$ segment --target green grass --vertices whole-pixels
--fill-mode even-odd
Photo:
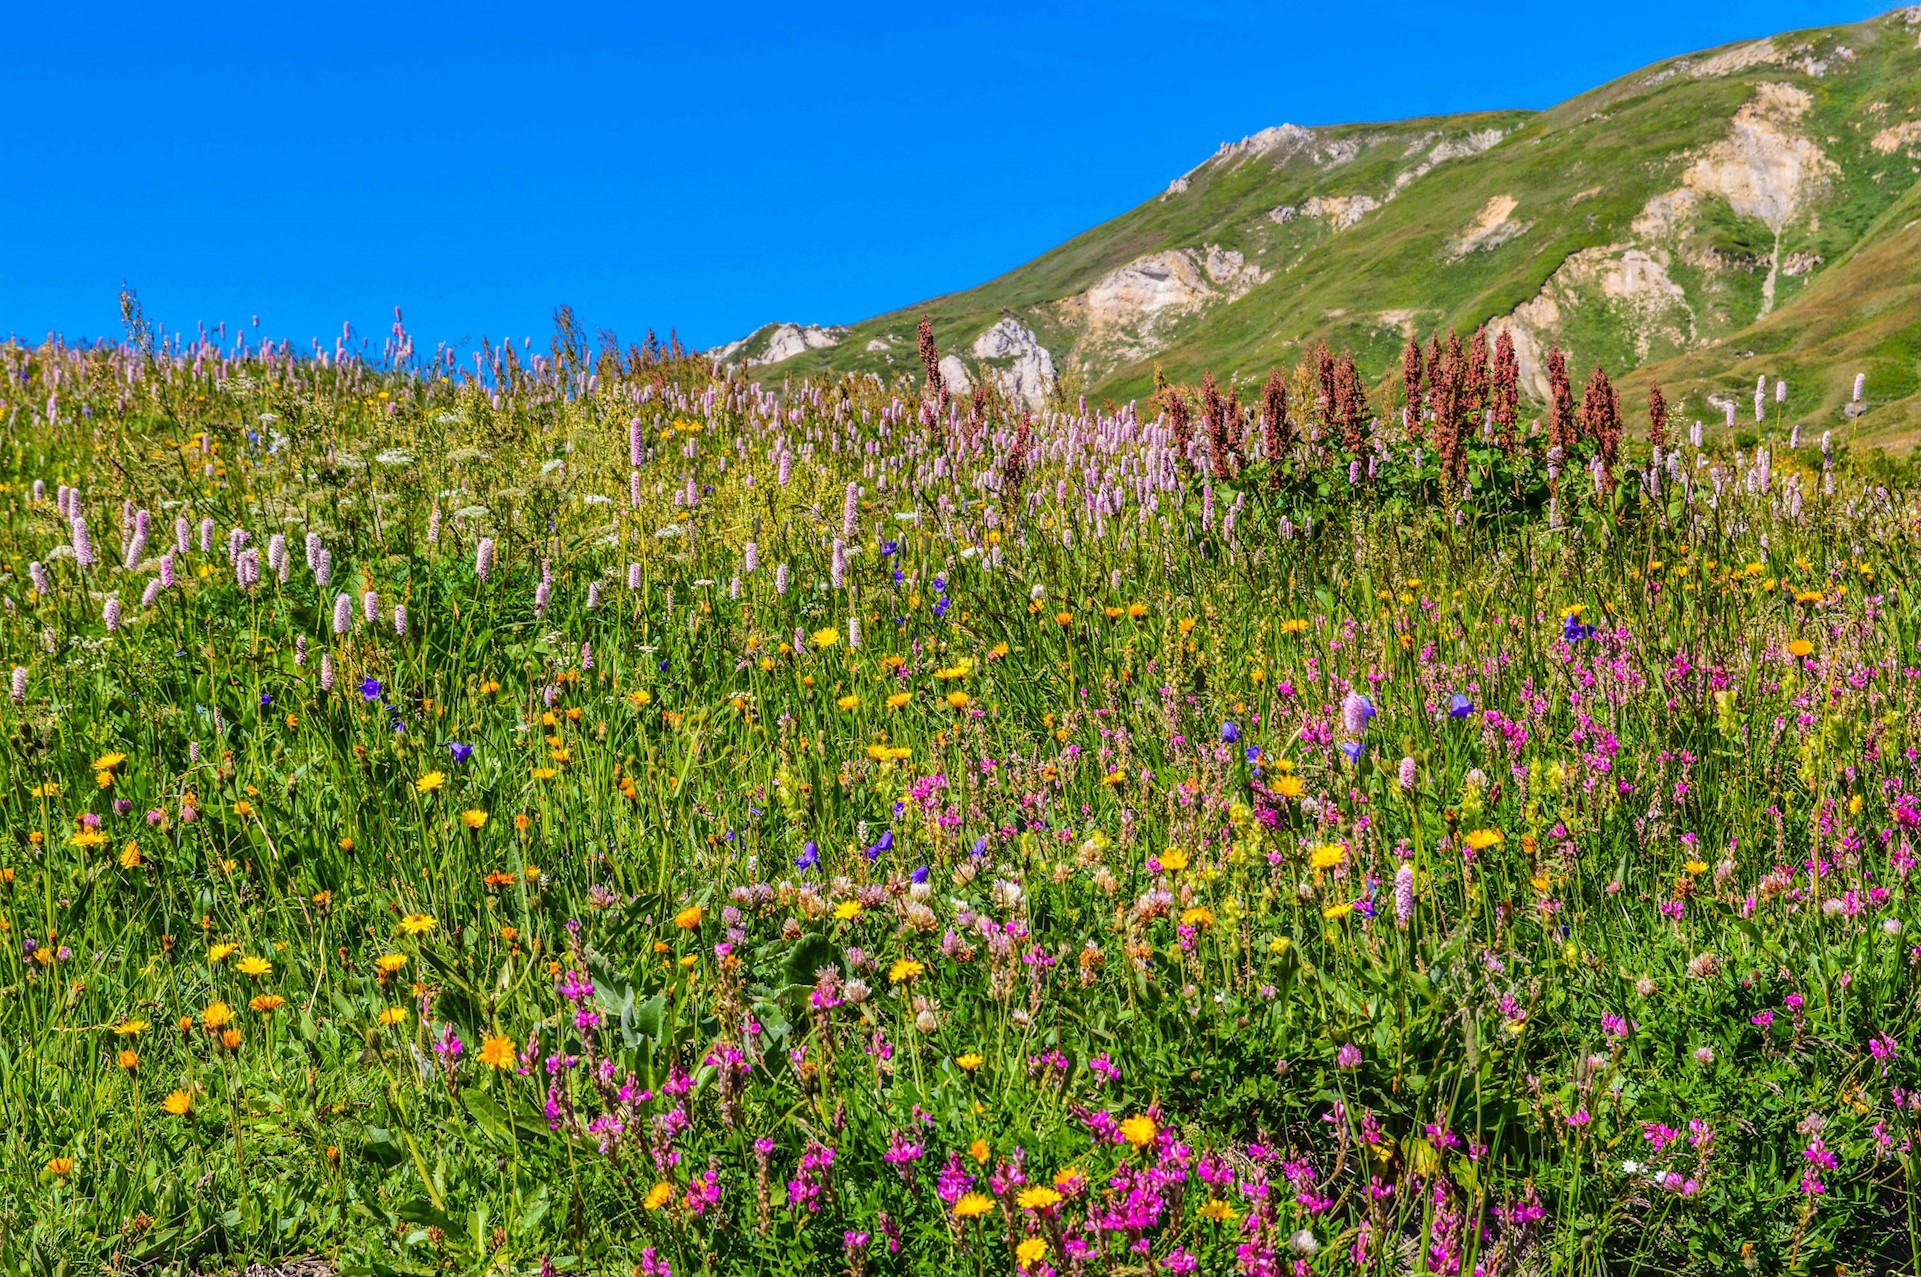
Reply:
[[[778,402],[691,359],[572,355],[481,387],[460,374],[149,348],[0,348],[25,407],[0,461],[0,647],[25,684],[0,705],[0,1266],[10,1272],[203,1272],[316,1251],[343,1272],[863,1273],[1204,1271],[1573,1273],[1914,1270],[1916,730],[1915,493],[1901,474],[1843,451],[1826,494],[1819,451],[1780,438],[1766,489],[1722,447],[1678,454],[1694,487],[1643,488],[1628,455],[1598,498],[1577,453],[1554,480],[1538,437],[1510,456],[1471,442],[1459,501],[1428,443],[1382,436],[1379,474],[1356,489],[1326,435],[1210,483],[1160,470],[1159,436],[1105,416],[1039,422],[1023,477],[1009,418],[968,443],[862,379],[796,385]],[[82,564],[58,486],[76,484],[97,562]],[[129,568],[121,513],[151,515],[152,542]],[[191,542],[149,603],[178,516]],[[1126,490],[1123,512],[1095,515],[1086,484]],[[310,531],[331,556],[325,585],[304,558]],[[1793,372],[1812,387],[1842,375],[1810,360]]]

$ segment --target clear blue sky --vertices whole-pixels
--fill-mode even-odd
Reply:
[[[105,2],[20,4],[5,18],[0,100],[0,334],[118,335],[117,288],[124,277],[169,328],[260,319],[261,336],[332,340],[346,319],[379,344],[397,302],[422,344],[547,333],[558,302],[629,340],[674,326],[694,345],[718,344],[771,319],[842,323],[982,281],[1151,196],[1222,143],[1278,122],[1331,123],[1500,107],[1543,107],[1664,56],[1785,30],[1865,19],[1888,3],[1751,0],[1742,4],[1633,0],[1604,5],[1441,5],[1362,0],[1310,5],[1132,0],[1116,4],[819,2],[649,5],[352,3],[167,6]]]

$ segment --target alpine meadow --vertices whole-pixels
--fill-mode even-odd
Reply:
[[[782,323],[714,351],[592,334],[563,306],[548,340],[425,349],[406,327],[303,349],[224,326],[165,332],[127,288],[114,341],[0,343],[0,1072],[0,1272],[31,1274],[1169,1275],[1910,1273],[1921,1260],[1921,933],[1921,481],[1910,458],[1921,405],[1921,8],[1665,62],[1551,111],[1260,133],[1225,148],[1140,208],[983,287],[841,329]]]

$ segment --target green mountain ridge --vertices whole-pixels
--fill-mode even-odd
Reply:
[[[1787,380],[1785,418],[1768,393],[1769,416],[1907,451],[1921,429],[1921,32],[1920,5],[1857,24],[1791,33],[1666,60],[1543,111],[1510,110],[1330,127],[1277,126],[1225,146],[1143,204],[984,284],[838,329],[770,325],[716,354],[749,361],[760,378],[843,372],[919,375],[914,324],[930,316],[949,381],[994,379],[1009,396],[1038,407],[1053,387],[1115,402],[1146,396],[1158,364],[1172,380],[1261,379],[1270,366],[1293,367],[1319,342],[1350,349],[1378,385],[1395,376],[1407,337],[1486,324],[1513,332],[1526,387],[1539,393],[1545,350],[1558,342],[1580,370],[1600,361],[1634,394],[1658,377],[1680,416],[1718,422],[1731,402],[1746,427],[1757,377]],[[1857,372],[1867,376],[1866,412],[1846,412]]]

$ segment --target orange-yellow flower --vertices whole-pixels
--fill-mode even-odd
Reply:
[[[479,1059],[482,1064],[503,1070],[514,1068],[517,1062],[515,1042],[512,1037],[505,1035],[488,1035],[484,1040]]]
[[[962,1219],[972,1219],[980,1217],[992,1209],[994,1205],[993,1199],[984,1194],[976,1192],[970,1192],[961,1196],[954,1205],[953,1212],[956,1217]]]

